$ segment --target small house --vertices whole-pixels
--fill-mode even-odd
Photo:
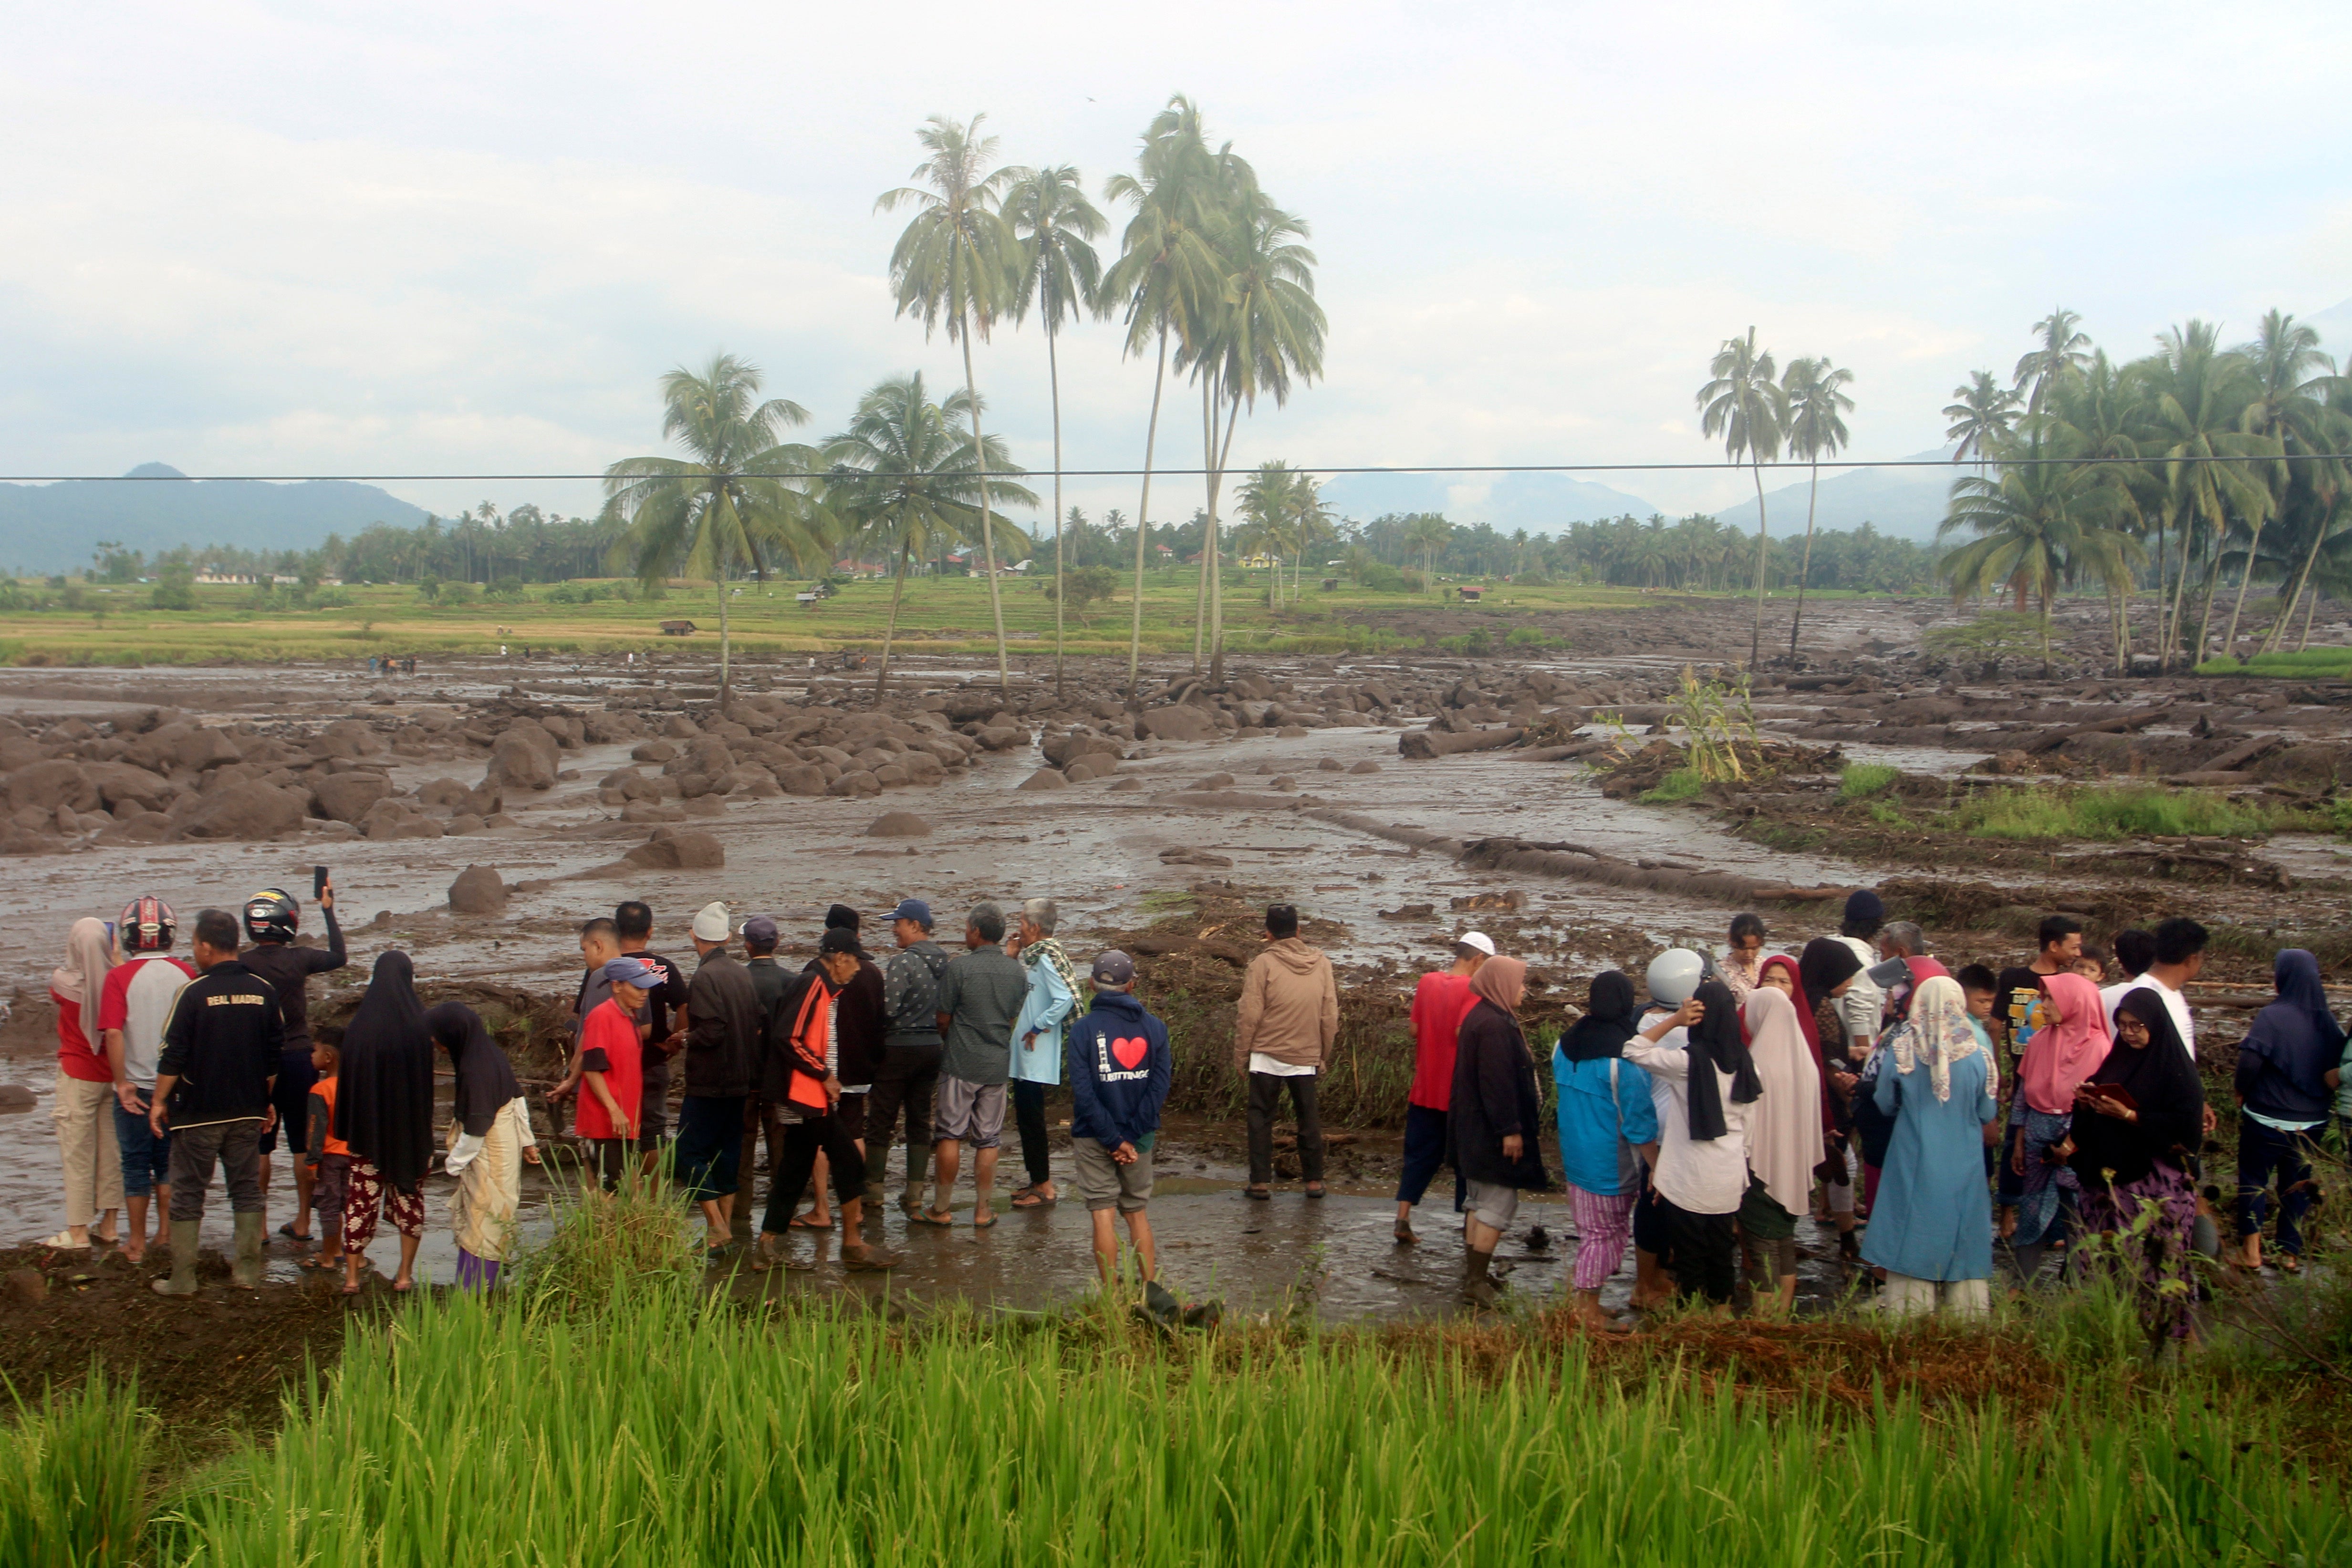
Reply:
[[[671,620],[659,622],[659,629],[662,634],[668,636],[689,636],[697,630],[696,623],[689,620]]]

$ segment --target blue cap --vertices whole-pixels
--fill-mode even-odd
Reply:
[[[1120,987],[1131,984],[1135,977],[1135,966],[1129,956],[1117,949],[1108,949],[1097,954],[1091,967],[1090,977],[1095,983]]]
[[[627,984],[641,989],[652,989],[650,982],[659,973],[653,966],[636,958],[624,956],[607,961],[602,970],[604,977],[611,984]]]
[[[909,898],[901,900],[885,917],[890,921],[906,919],[914,921],[926,929],[932,929],[934,923],[930,906],[924,901]]]

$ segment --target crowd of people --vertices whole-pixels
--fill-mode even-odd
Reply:
[[[2274,1267],[2299,1270],[2315,1147],[2332,1113],[2352,1132],[2352,1056],[2309,952],[2279,953],[2274,990],[2238,1048],[2236,1184],[2228,1205],[2203,1164],[2217,1118],[2206,1102],[2187,988],[2201,970],[2207,932],[2185,917],[2117,934],[2111,953],[2085,947],[2078,920],[2051,915],[2027,964],[1948,969],[1866,889],[1850,897],[1839,929],[1778,954],[1759,916],[1740,915],[1720,956],[1671,947],[1633,977],[1604,971],[1551,1052],[1552,1124],[1575,1226],[1571,1307],[1594,1328],[1621,1328],[1600,1297],[1633,1249],[1635,1308],[1681,1297],[1774,1315],[1794,1309],[1801,1216],[1826,1228],[1889,1312],[1985,1312],[1999,1244],[2026,1285],[2095,1235],[2135,1273],[2157,1333],[2189,1334],[2200,1249],[2258,1269],[2275,1204]],[[1067,1082],[1071,1168],[1106,1279],[1128,1254],[1141,1281],[1157,1273],[1149,1207],[1156,1143],[1174,1070],[1168,1029],[1139,1000],[1132,958],[1106,949],[1082,968],[1062,946],[1053,900],[972,906],[951,956],[925,902],[908,897],[883,915],[888,947],[869,951],[858,910],[834,904],[808,964],[786,967],[778,921],[711,904],[692,916],[693,969],[651,950],[654,911],[635,899],[583,924],[567,1064],[548,1102],[568,1106],[587,1192],[659,1172],[700,1212],[708,1258],[726,1259],[755,1206],[755,1155],[764,1139],[770,1179],[750,1268],[792,1267],[789,1231],[838,1228],[845,1268],[877,1271],[898,1262],[866,1226],[900,1145],[908,1227],[950,1228],[968,1161],[973,1228],[998,1223],[997,1166],[1009,1106],[1025,1181],[1004,1199],[1015,1210],[1058,1204],[1046,1096]],[[412,1290],[437,1135],[462,1287],[488,1288],[514,1256],[522,1166],[544,1159],[509,1057],[469,1007],[422,1004],[409,956],[387,950],[334,1044],[312,1037],[307,983],[349,962],[330,880],[320,880],[324,946],[299,945],[301,904],[281,888],[196,916],[184,961],[172,909],[150,894],[108,923],[76,920],[53,980],[61,1056],[56,1105],[68,1218],[54,1246],[119,1245],[132,1261],[168,1239],[167,1295],[195,1291],[196,1239],[215,1167],[223,1168],[234,1225],[233,1281],[259,1284],[273,1162],[282,1140],[292,1162],[295,1212],[278,1231],[356,1294],[380,1220],[399,1237],[394,1291]],[[1454,1169],[1469,1302],[1497,1302],[1492,1257],[1528,1191],[1546,1189],[1544,1087],[1522,1021],[1528,967],[1475,931],[1417,988],[1395,1241],[1418,1246],[1412,1218],[1442,1167]],[[1232,1051],[1246,1108],[1249,1200],[1272,1197],[1276,1120],[1289,1112],[1305,1197],[1326,1196],[1318,1085],[1339,1038],[1339,990],[1329,957],[1302,939],[1295,906],[1274,904],[1241,988]],[[456,1082],[446,1125],[434,1104],[436,1052]]]

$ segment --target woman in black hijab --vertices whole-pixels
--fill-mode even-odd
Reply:
[[[2202,1082],[2161,998],[2151,988],[2126,992],[2116,1002],[2115,1042],[2099,1068],[2075,1090],[2070,1164],[2081,1186],[2084,1220],[2089,1228],[2109,1238],[2126,1238],[2140,1215],[2152,1206],[2155,1217],[2138,1238],[2126,1239],[2126,1260],[2137,1267],[2143,1295],[2143,1316],[2152,1337],[2188,1338],[2195,1291],[2191,1246],[2197,1204],[2188,1165],[2201,1141],[2205,1099]]]
[[[394,950],[378,957],[369,987],[343,1032],[333,1134],[349,1145],[352,1158],[343,1219],[346,1270],[345,1294],[356,1294],[366,1246],[373,1239],[379,1212],[391,1218],[400,1237],[400,1262],[394,1282],[394,1291],[409,1291],[425,1218],[419,1184],[431,1160],[433,1107],[432,1061],[433,1040],[414,988],[412,961],[406,954]]]
[[[526,1103],[506,1055],[475,1010],[457,1002],[439,1004],[424,1014],[432,1037],[451,1056],[456,1076],[451,1141],[445,1168],[459,1184],[450,1205],[458,1249],[457,1281],[461,1289],[488,1289],[512,1253],[522,1162],[539,1163]]]
[[[1809,942],[1800,956],[1798,966],[1801,995],[1795,998],[1811,1042],[1819,1049],[1825,1130],[1825,1156],[1817,1170],[1824,1184],[1823,1206],[1838,1233],[1842,1255],[1849,1260],[1860,1260],[1853,1197],[1854,1174],[1850,1149],[1853,1126],[1853,1097],[1862,1065],[1852,1059],[1848,1048],[1853,1043],[1836,999],[1864,969],[1863,960],[1839,938],[1822,937]]]
[[[1677,1289],[1685,1296],[1703,1295],[1718,1310],[1727,1312],[1735,1287],[1738,1244],[1736,1218],[1750,1181],[1745,1138],[1746,1107],[1758,1098],[1761,1087],[1741,1033],[1739,1012],[1727,986],[1707,980],[1679,1011],[1659,1014],[1623,1048],[1623,1057],[1650,1073],[1660,1133],[1652,1184],[1663,1207]]]

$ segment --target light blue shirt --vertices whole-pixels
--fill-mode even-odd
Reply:
[[[1076,998],[1052,963],[1044,961],[1024,965],[1028,971],[1028,988],[1013,1029],[1010,1075],[1013,1080],[1052,1085],[1061,1082],[1065,1026],[1072,1014]],[[1036,1034],[1033,1043],[1026,1038],[1033,1031]]]

